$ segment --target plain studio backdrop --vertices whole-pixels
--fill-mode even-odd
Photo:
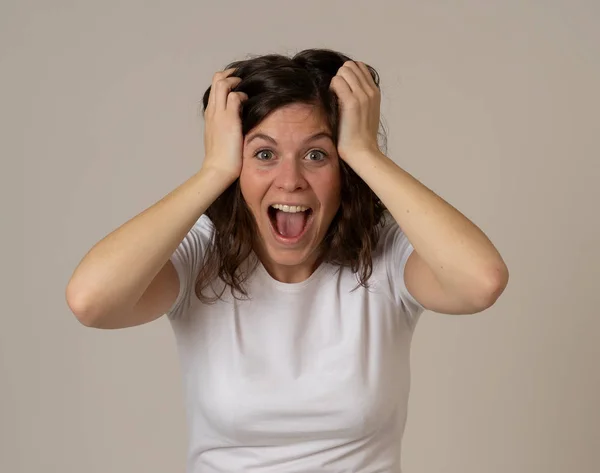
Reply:
[[[250,54],[291,53],[314,46],[336,49],[374,66],[381,73],[382,113],[389,132],[388,155],[480,226],[497,246],[509,266],[511,277],[507,290],[495,306],[481,314],[461,317],[425,312],[417,326],[412,349],[412,388],[402,453],[405,473],[597,473],[600,469],[599,277],[600,79],[600,4],[595,1],[339,1],[165,2],[107,0],[92,2],[38,0],[0,3],[0,114],[2,163],[16,169],[3,172],[3,310],[0,334],[0,471],[8,473],[184,472],[187,441],[182,389],[174,339],[166,318],[135,329],[104,331],[83,328],[68,310],[63,291],[75,266],[94,242],[168,193],[199,169],[203,156],[203,122],[200,115],[200,101],[215,71]],[[23,171],[23,187],[14,176]]]

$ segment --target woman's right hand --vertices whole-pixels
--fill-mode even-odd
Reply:
[[[242,165],[243,139],[240,112],[241,105],[248,97],[244,92],[231,92],[231,89],[238,85],[242,78],[228,77],[235,69],[233,68],[216,72],[213,78],[207,106],[204,114],[205,122],[204,142],[205,146],[205,157],[201,168],[215,170],[232,182],[239,177]]]

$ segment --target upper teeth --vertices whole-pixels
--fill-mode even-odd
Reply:
[[[284,212],[294,213],[299,212],[303,212],[309,209],[309,207],[303,206],[292,206],[280,204],[273,204],[272,207],[276,209],[280,210]]]

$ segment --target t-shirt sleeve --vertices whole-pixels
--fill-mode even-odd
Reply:
[[[195,296],[195,290],[196,280],[201,267],[206,249],[210,243],[213,229],[212,223],[208,217],[203,215],[194,225],[181,242],[170,258],[170,259],[176,270],[179,280],[179,292],[177,297],[173,304],[166,314],[171,319],[181,318],[189,307],[191,302]]]
[[[388,212],[383,232],[381,233],[383,258],[389,283],[389,288],[395,303],[402,307],[407,316],[409,324],[414,327],[420,315],[425,309],[414,297],[406,287],[404,275],[407,260],[414,250],[413,246],[405,234],[392,216]]]

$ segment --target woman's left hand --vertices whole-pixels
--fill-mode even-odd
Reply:
[[[331,81],[330,87],[338,97],[340,105],[340,119],[337,149],[340,156],[345,162],[354,156],[364,152],[379,152],[377,138],[379,126],[381,94],[365,64],[361,62],[346,61]]]

